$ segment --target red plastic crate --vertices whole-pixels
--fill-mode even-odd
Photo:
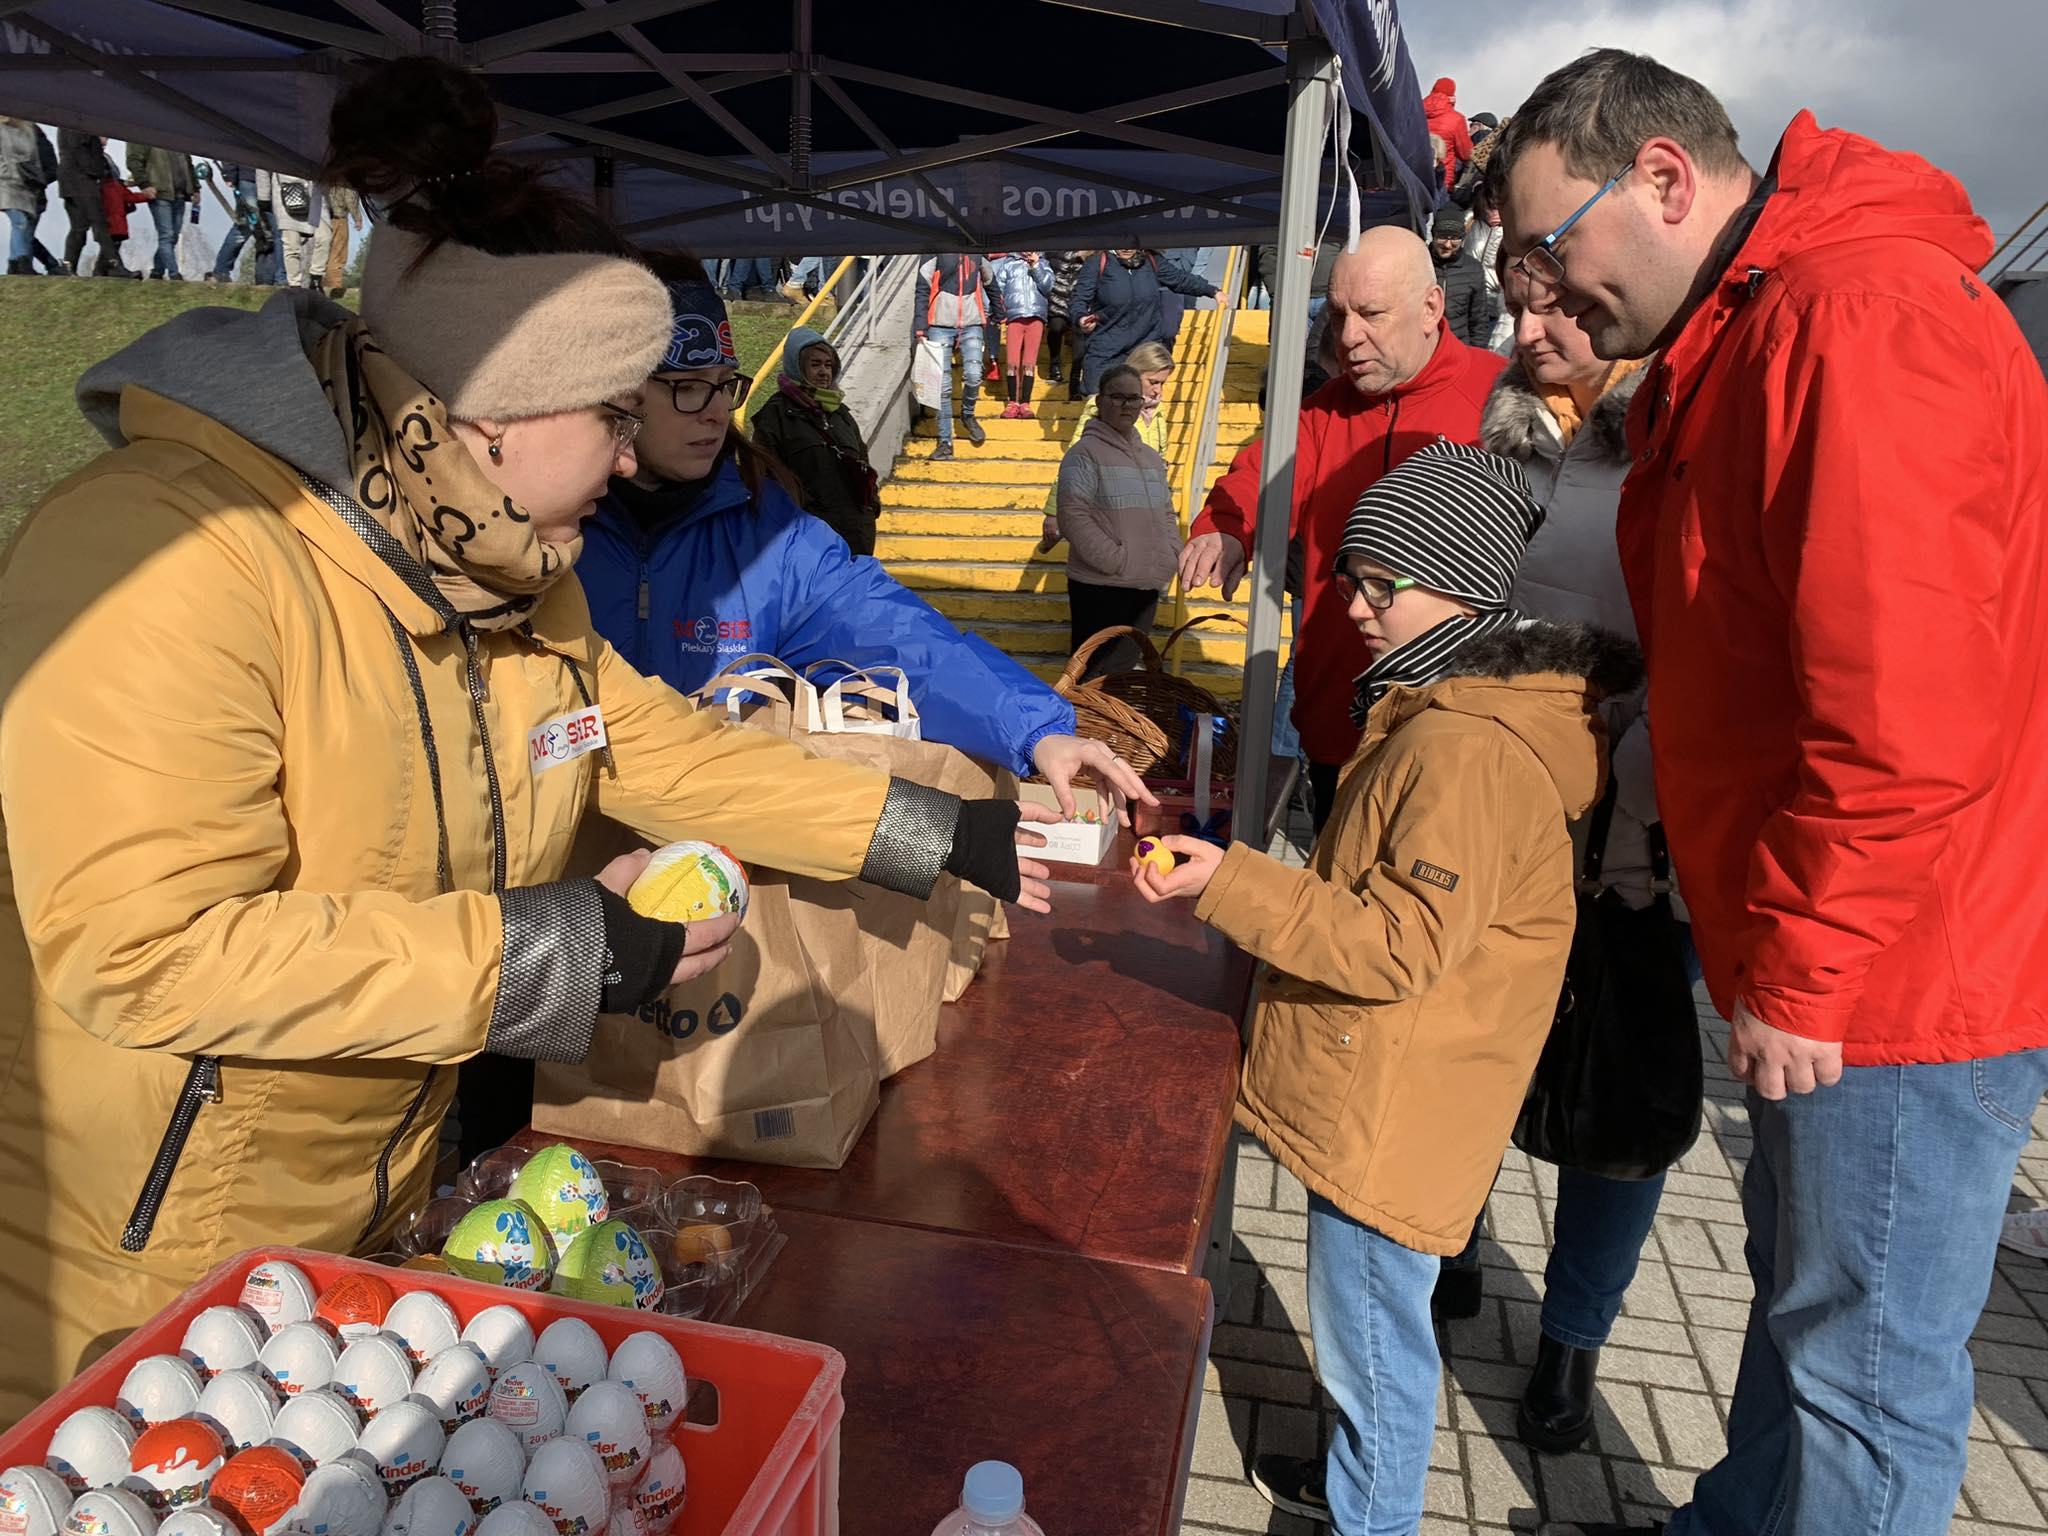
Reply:
[[[237,1303],[247,1271],[269,1259],[297,1263],[321,1289],[346,1272],[372,1272],[400,1293],[431,1289],[449,1302],[464,1325],[486,1306],[509,1304],[526,1316],[537,1333],[556,1317],[575,1316],[588,1321],[611,1351],[629,1334],[645,1330],[663,1335],[676,1347],[692,1382],[707,1381],[718,1389],[718,1423],[684,1423],[675,1432],[688,1474],[688,1498],[674,1536],[837,1536],[843,1357],[830,1347],[778,1336],[482,1284],[449,1275],[389,1268],[324,1253],[281,1247],[249,1250],[218,1267],[0,1438],[0,1465],[41,1464],[58,1423],[79,1407],[113,1404],[119,1385],[135,1361],[152,1354],[176,1354],[191,1318],[208,1306]]]

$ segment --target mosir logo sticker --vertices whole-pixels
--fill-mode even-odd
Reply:
[[[538,773],[605,747],[608,740],[600,707],[593,706],[561,714],[543,722],[531,730],[529,738],[529,759],[532,770]]]

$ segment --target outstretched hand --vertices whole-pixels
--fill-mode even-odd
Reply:
[[[1162,873],[1133,859],[1131,866],[1136,886],[1148,902],[1155,904],[1174,899],[1199,899],[1220,867],[1225,850],[1206,840],[1182,835],[1170,835],[1156,840],[1171,852],[1186,859],[1170,873]]]
[[[1062,812],[1069,818],[1077,812],[1073,784],[1082,772],[1093,778],[1120,826],[1131,825],[1128,805],[1135,800],[1155,807],[1159,802],[1134,769],[1103,742],[1066,735],[1042,737],[1034,751],[1034,765],[1053,790]]]

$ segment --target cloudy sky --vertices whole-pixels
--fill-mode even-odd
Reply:
[[[1925,156],[1964,181],[1980,211],[2002,237],[2048,196],[2048,0],[1573,0],[1548,6],[1528,0],[1402,0],[1400,14],[1424,89],[1440,73],[1457,78],[1462,109],[1507,114],[1545,73],[1589,46],[1616,46],[1647,52],[1705,81],[1726,103],[1752,164],[1763,167],[1785,125],[1800,107],[1812,108],[1823,125],[1844,127]]]

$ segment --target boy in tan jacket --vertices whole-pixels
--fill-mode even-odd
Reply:
[[[1134,877],[1150,900],[1199,897],[1198,914],[1266,965],[1236,1115],[1309,1189],[1309,1317],[1321,1382],[1339,1412],[1327,1463],[1261,1456],[1253,1480],[1280,1508],[1332,1524],[1341,1536],[1408,1536],[1420,1522],[1440,1365],[1429,1305],[1442,1258],[1462,1249],[1484,1202],[1554,1015],[1574,925],[1573,858],[1566,824],[1595,802],[1605,764],[1597,701],[1635,686],[1641,662],[1631,643],[1584,628],[1529,621],[1507,606],[1518,564],[1543,515],[1515,462],[1440,439],[1382,478],[1357,502],[1333,574],[1373,657],[1353,708],[1365,731],[1307,869],[1293,869],[1241,843],[1226,851],[1192,838],[1165,840],[1186,862],[1166,876],[1140,868]]]

